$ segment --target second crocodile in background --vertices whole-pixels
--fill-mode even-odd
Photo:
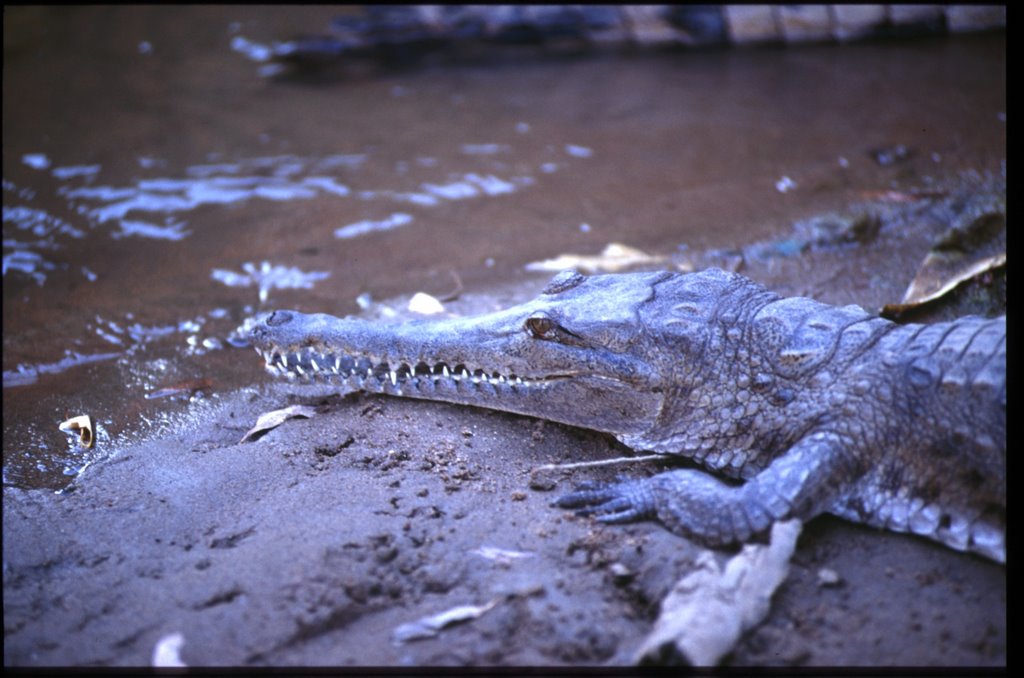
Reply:
[[[993,319],[973,317],[929,325],[897,325],[854,306],[836,307],[805,298],[783,298],[741,275],[711,269],[693,274],[662,272],[590,276],[567,271],[555,277],[535,300],[500,312],[474,317],[387,324],[278,310],[260,318],[252,334],[254,345],[274,374],[334,382],[347,388],[503,410],[610,433],[630,448],[686,457],[728,480],[694,469],[674,470],[643,479],[584,487],[557,502],[615,523],[656,516],[674,532],[714,546],[747,541],[783,518],[808,519],[825,512],[873,526],[923,535],[946,545],[1005,562],[1006,452],[1005,316]]]

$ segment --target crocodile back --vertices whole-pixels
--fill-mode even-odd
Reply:
[[[862,440],[869,471],[833,506],[832,513],[879,527],[922,534],[961,550],[975,550],[1000,560],[1005,559],[1006,455],[1006,316],[993,319],[969,317],[946,323],[903,326],[881,338],[871,359],[882,363],[872,368],[857,365],[865,372],[883,372],[885,380],[874,380],[870,403],[861,412],[876,424],[872,427],[856,426],[867,433]]]
[[[740,275],[710,270],[659,282],[654,302],[641,312],[642,320],[677,356],[664,407],[655,426],[644,434],[619,438],[632,447],[686,456],[710,469],[738,479],[750,479],[814,432],[829,432],[842,440],[850,477],[837,479],[839,489],[830,511],[865,524],[922,534],[959,549],[979,551],[999,560],[1004,552],[1006,488],[1006,319],[970,317],[929,325],[898,325],[853,306],[835,307],[805,298],[782,298]]]

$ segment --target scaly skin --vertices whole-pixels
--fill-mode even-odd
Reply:
[[[808,519],[825,512],[878,527],[920,534],[952,547],[1005,562],[1005,319],[966,318],[933,325],[897,325],[854,306],[835,307],[804,298],[782,298],[740,275],[712,269],[696,274],[646,273],[584,277],[571,271],[557,275],[535,301],[479,317],[386,324],[279,310],[260,319],[251,337],[273,373],[332,381],[351,389],[451,402],[513,412],[607,432],[631,448],[686,457],[732,482],[725,482],[699,470],[678,470],[610,485],[588,485],[556,502],[614,523],[655,516],[675,532],[713,546],[746,541],[784,518]]]

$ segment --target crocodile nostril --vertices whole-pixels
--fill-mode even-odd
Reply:
[[[268,326],[275,327],[286,324],[292,320],[292,314],[287,311],[275,311],[266,319],[266,323]]]

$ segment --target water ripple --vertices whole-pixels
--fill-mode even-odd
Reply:
[[[189,223],[186,214],[203,206],[232,206],[260,199],[276,202],[322,198],[396,202],[428,209],[454,201],[510,195],[537,182],[530,174],[507,175],[507,165],[494,159],[494,155],[515,156],[515,147],[505,143],[458,143],[452,163],[475,166],[476,171],[443,171],[437,158],[422,155],[392,163],[396,187],[352,187],[358,173],[372,158],[368,153],[336,153],[313,158],[287,154],[226,160],[219,154],[209,154],[204,161],[184,168],[180,175],[151,176],[155,171],[166,171],[167,161],[142,155],[137,162],[147,175],[123,184],[102,182],[102,165],[62,164],[45,173],[59,182],[53,192],[66,202],[60,216],[35,205],[38,187],[24,188],[5,180],[3,275],[16,272],[30,276],[39,284],[46,282],[48,271],[69,266],[49,261],[45,252],[69,247],[62,239],[83,237],[100,225],[112,225],[109,236],[116,239],[136,237],[174,242],[186,240],[198,225]],[[335,237],[345,239],[398,228],[413,222],[413,215],[397,212],[381,217],[371,217],[334,229]],[[534,166],[540,177],[563,168],[548,158],[516,162],[516,167]],[[22,163],[39,170],[49,170],[55,161],[40,152],[22,155]],[[561,149],[571,158],[587,158],[593,153],[587,148],[566,143]],[[13,230],[30,232],[39,239],[31,242],[14,235]],[[83,267],[80,273],[91,282],[96,276]],[[268,287],[252,278],[265,298]],[[558,152],[550,146],[544,153]]]

